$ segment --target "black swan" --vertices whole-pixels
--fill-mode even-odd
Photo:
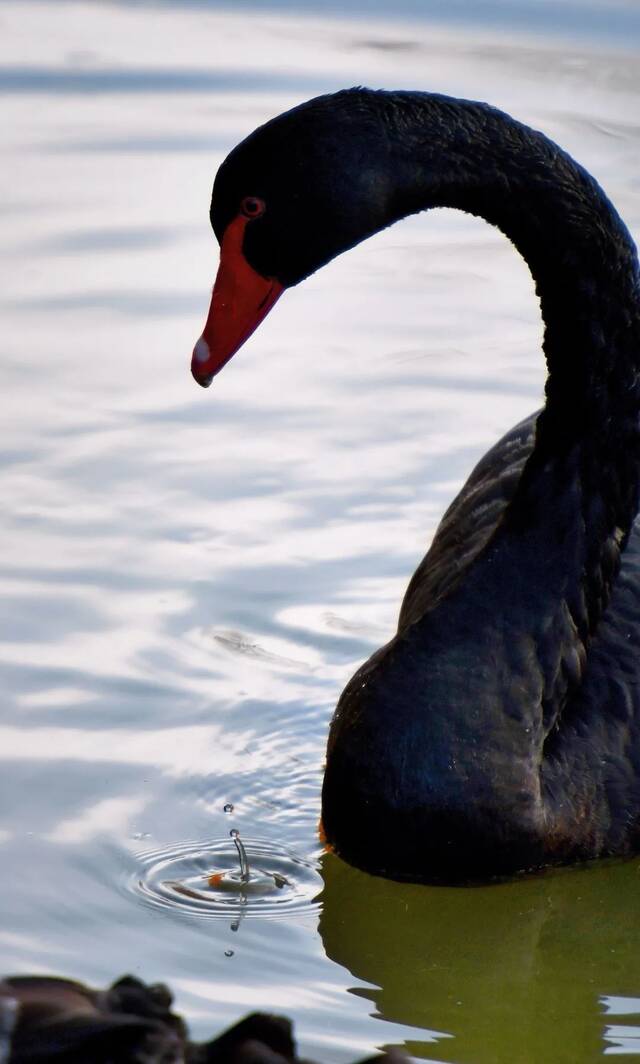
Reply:
[[[309,101],[259,128],[230,153],[215,179],[210,220],[221,247],[220,265],[205,329],[193,352],[192,374],[205,387],[284,292],[342,252],[406,215],[442,205],[481,216],[508,235],[531,269],[540,301],[548,372],[545,408],[512,430],[481,460],[446,514],[405,595],[396,636],[361,667],[342,694],[330,730],[322,802],[322,822],[328,843],[346,860],[370,872],[403,880],[465,882],[640,850],[640,525],[635,526],[640,466],[640,277],[636,249],[622,221],[594,179],[548,138],[485,104],[425,93],[351,89]]]

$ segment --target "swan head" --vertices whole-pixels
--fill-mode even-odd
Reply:
[[[215,178],[210,214],[212,227],[220,244],[220,263],[207,322],[193,352],[192,371],[197,382],[205,386],[253,332],[286,288],[297,284],[332,259],[393,221],[392,162],[387,158],[378,107],[372,105],[378,94],[370,90],[348,90],[310,101],[264,124],[236,147],[223,162]]]

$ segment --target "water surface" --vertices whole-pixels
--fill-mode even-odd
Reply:
[[[286,1010],[297,1022],[305,1055],[337,1063],[394,1043],[427,1060],[462,1064],[599,1060],[604,1053],[640,1053],[639,865],[615,863],[476,891],[402,886],[363,876],[321,851],[316,832],[325,733],[338,693],[357,665],[393,632],[402,592],[448,502],[476,460],[500,433],[539,405],[543,383],[539,317],[529,273],[504,239],[477,220],[447,211],[415,218],[371,240],[289,293],[208,393],[197,388],[188,374],[189,354],[204,319],[218,256],[206,216],[213,173],[228,150],[261,121],[311,95],[352,84],[429,89],[488,100],[551,134],[597,175],[634,233],[640,232],[640,77],[637,11],[632,3],[400,5],[395,22],[348,1],[319,14],[289,5],[0,3],[0,86],[4,109],[2,333],[2,659],[4,708],[0,729],[3,970],[48,971],[102,983],[124,972],[170,982],[198,1037],[252,1007]],[[167,886],[187,852],[204,876],[206,847],[224,864],[232,828],[253,842],[258,859],[296,886],[261,914],[245,902],[204,920],[196,899]]]

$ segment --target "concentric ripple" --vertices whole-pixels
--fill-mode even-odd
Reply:
[[[148,904],[179,911],[191,916],[231,918],[237,920],[257,916],[281,916],[317,908],[316,900],[322,888],[322,880],[314,864],[301,858],[289,850],[260,839],[242,839],[248,868],[240,861],[236,840],[232,834],[229,838],[181,845],[140,854],[137,859],[143,866],[129,880],[129,887]]]

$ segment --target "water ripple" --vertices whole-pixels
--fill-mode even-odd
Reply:
[[[274,90],[316,92],[336,88],[335,80],[316,76],[309,77],[297,73],[279,74],[272,72],[243,71],[238,69],[214,72],[206,69],[154,68],[132,68],[70,69],[41,66],[17,65],[0,66],[0,92],[8,93],[51,94],[100,94],[222,92],[247,93]]]
[[[322,886],[322,880],[315,864],[289,850],[265,840],[252,838],[244,841],[250,869],[248,878],[243,877],[233,837],[202,842],[191,842],[142,854],[138,857],[141,867],[128,880],[127,887],[147,904],[194,917],[227,918],[236,921],[253,917],[273,917],[320,910],[317,898]]]

